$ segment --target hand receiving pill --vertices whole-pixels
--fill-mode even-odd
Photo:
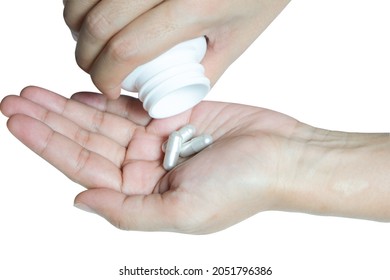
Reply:
[[[185,158],[193,155],[201,151],[207,147],[212,144],[213,140],[211,135],[203,134],[197,137],[191,138],[196,134],[196,129],[193,125],[189,124],[176,131],[171,133],[168,140],[163,144],[162,149],[165,154],[163,165],[164,169],[168,171],[174,168],[178,163],[180,157]]]
[[[297,211],[314,214],[343,216],[386,221],[390,220],[389,202],[390,190],[382,187],[390,181],[388,168],[378,168],[377,172],[360,172],[366,169],[365,164],[387,167],[390,156],[390,146],[388,134],[368,134],[329,131],[309,126],[283,114],[257,107],[216,102],[202,102],[184,115],[172,119],[154,120],[149,117],[138,100],[125,95],[117,100],[109,100],[97,93],[81,92],[68,99],[42,88],[28,87],[19,96],[9,95],[0,104],[1,112],[9,118],[7,125],[11,132],[27,146],[62,172],[71,179],[87,188],[75,198],[75,206],[100,215],[119,228],[128,230],[171,231],[198,234],[214,232],[232,225],[260,212],[270,210]],[[354,188],[354,182],[380,182],[363,188]],[[161,144],[169,134],[169,139],[163,147],[165,159],[161,161]],[[197,153],[190,161],[185,159]],[[214,141],[212,148],[205,148]],[[208,134],[212,130],[214,140]],[[346,177],[354,180],[345,181]],[[370,198],[367,204],[367,193]]]

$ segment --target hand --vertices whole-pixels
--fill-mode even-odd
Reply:
[[[248,46],[256,39],[289,2],[289,0],[263,0],[239,1],[214,0],[192,1],[175,0],[171,1],[155,0],[140,1],[118,0],[66,0],[64,4],[64,18],[73,33],[77,35],[76,59],[80,67],[90,74],[93,81],[98,88],[110,98],[117,98],[120,93],[120,86],[125,77],[138,66],[151,60],[178,43],[201,36],[208,36],[208,49],[205,57],[202,62],[207,74],[213,85],[232,62],[243,53]]]
[[[270,210],[298,211],[326,215],[336,215],[381,220],[390,220],[389,198],[390,189],[385,187],[390,179],[388,170],[390,154],[390,142],[387,134],[361,134],[329,131],[315,128],[301,123],[285,115],[264,109],[242,105],[212,102],[202,102],[191,110],[169,119],[153,120],[144,112],[138,100],[124,95],[112,102],[101,95],[92,93],[77,93],[70,100],[41,88],[29,87],[22,91],[21,96],[8,96],[1,103],[2,113],[9,117],[8,126],[11,132],[27,146],[72,179],[88,189],[76,197],[75,206],[99,214],[119,228],[133,230],[160,230],[190,233],[209,233],[225,228],[261,211]],[[198,133],[210,133],[215,140],[213,144],[193,157],[185,160],[170,172],[163,170],[161,146],[171,132],[181,127],[189,122],[198,129]],[[373,168],[374,172],[367,172],[367,168]]]
[[[75,204],[101,215],[118,227],[125,229],[152,230],[162,230],[203,233],[215,231],[226,227],[269,207],[271,203],[270,187],[275,184],[276,158],[273,133],[288,135],[298,122],[278,113],[252,107],[212,102],[203,102],[191,111],[169,119],[153,120],[144,112],[139,101],[127,96],[121,96],[118,100],[110,101],[101,95],[92,93],[77,93],[69,100],[54,93],[40,88],[30,87],[22,91],[21,96],[7,96],[1,103],[1,111],[9,117],[8,126],[11,132],[26,145],[69,177],[89,189],[75,198]],[[215,140],[214,144],[193,157],[186,160],[169,173],[162,168],[162,156],[161,145],[172,131],[190,122],[198,129],[198,133],[210,133]],[[259,157],[253,156],[259,152]]]

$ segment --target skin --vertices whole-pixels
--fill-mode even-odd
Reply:
[[[389,171],[390,148],[390,134],[352,133],[323,130],[302,123],[288,116],[266,109],[242,105],[216,102],[202,102],[191,110],[172,118],[160,120],[150,119],[143,109],[139,101],[128,96],[122,96],[116,100],[110,100],[100,94],[83,92],[74,95],[68,99],[42,88],[28,87],[21,92],[20,96],[8,96],[3,99],[0,107],[3,114],[9,118],[7,125],[12,134],[32,150],[73,180],[87,188],[75,198],[75,206],[100,215],[119,228],[129,230],[158,231],[171,231],[195,234],[209,233],[221,230],[260,212],[270,210],[295,211],[321,215],[332,215],[386,221],[390,221],[390,175]],[[171,132],[189,123],[193,124],[199,132],[211,134],[215,140],[213,144],[193,157],[185,159],[175,168],[167,173],[162,167],[163,154],[160,147]]]
[[[119,98],[121,85],[125,77],[137,67],[151,60],[179,43],[201,36],[206,36],[208,40],[208,49],[202,63],[205,68],[205,73],[213,85],[232,62],[236,60],[266,28],[290,1],[286,0],[248,0],[244,1],[230,0],[202,0],[198,1],[188,0],[172,0],[168,1],[154,0],[137,1],[123,0],[66,0],[64,4],[64,19],[74,35],[77,39],[77,45],[75,53],[78,65],[89,74],[97,88],[109,98]]]

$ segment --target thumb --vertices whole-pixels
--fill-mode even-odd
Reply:
[[[155,231],[180,231],[180,224],[184,217],[178,209],[178,203],[174,203],[171,199],[172,195],[163,194],[136,195],[128,196],[122,193],[108,189],[99,188],[87,190],[76,196],[74,204],[79,209],[99,215],[107,220],[112,224],[118,228],[126,230]]]

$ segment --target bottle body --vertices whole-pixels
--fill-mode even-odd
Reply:
[[[136,68],[133,72],[128,75],[122,84],[122,88],[128,91],[138,92],[138,97],[143,103],[144,108],[152,118],[166,118],[183,112],[193,107],[197,104],[206,96],[210,89],[210,82],[204,74],[204,69],[200,62],[203,58],[206,52],[207,44],[204,37],[200,37],[179,44],[169,50],[153,60]]]

